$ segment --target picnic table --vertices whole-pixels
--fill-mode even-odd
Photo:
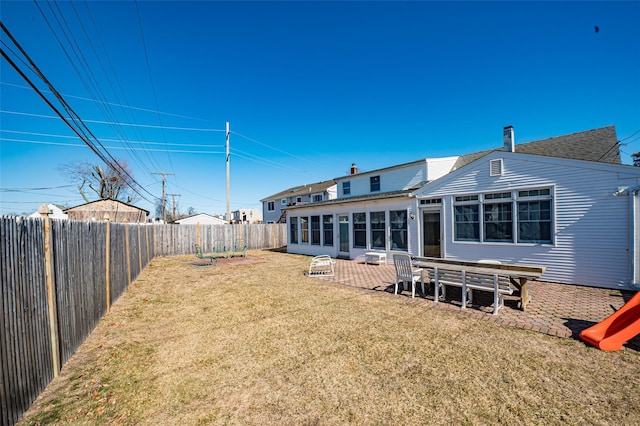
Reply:
[[[412,257],[412,261],[415,266],[433,271],[435,280],[439,277],[434,271],[443,271],[458,272],[460,277],[471,273],[477,277],[495,277],[496,284],[492,285],[493,280],[476,280],[472,289],[494,292],[494,314],[497,314],[498,290],[497,276],[508,277],[509,281],[519,290],[519,296],[518,307],[525,312],[531,297],[528,291],[528,280],[539,278],[547,268],[540,266],[517,264],[504,264],[496,262],[484,261],[455,260],[425,257]],[[439,283],[445,285],[454,285],[465,288],[464,280],[454,281],[449,279]],[[463,307],[465,307],[466,297],[463,290]],[[436,285],[435,293],[437,302],[438,294],[438,286]]]

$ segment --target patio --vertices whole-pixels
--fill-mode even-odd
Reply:
[[[461,308],[461,288],[447,287],[447,300],[437,303],[433,303],[433,293],[426,287],[427,297],[422,297],[420,283],[416,287],[416,297],[412,301],[410,290],[394,296],[395,270],[393,264],[365,264],[363,260],[337,260],[334,277],[313,277],[324,281],[346,286],[384,293],[391,297],[403,298],[431,309],[441,309],[511,327],[534,331],[558,337],[576,339],[582,330],[601,321],[618,309],[633,296],[633,292],[554,283],[531,281],[529,285],[531,299],[526,312],[516,309],[516,299],[511,296],[505,296],[505,305],[496,316],[492,314],[492,294],[487,292],[474,292],[474,303],[465,309]],[[623,348],[640,351],[640,334],[625,344]]]

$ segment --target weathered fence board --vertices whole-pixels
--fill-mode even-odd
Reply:
[[[0,217],[0,275],[1,279],[0,318],[0,425],[13,425],[55,375],[51,341],[57,340],[55,355],[62,366],[73,354],[103,317],[111,303],[115,302],[153,258],[158,255],[186,255],[195,253],[194,246],[199,243],[205,251],[212,250],[214,241],[222,240],[230,250],[238,239],[244,240],[249,250],[256,249],[279,248],[286,245],[286,224],[236,225],[153,225],[55,220],[50,222],[53,294],[56,321],[51,322],[49,318],[44,249],[45,219],[33,218]],[[51,334],[50,329],[57,330],[57,334]],[[107,272],[109,287],[107,292]]]
[[[155,255],[186,255],[195,253],[194,244],[200,244],[204,252],[213,250],[214,241],[223,241],[227,249],[232,249],[236,240],[241,239],[245,241],[248,250],[278,248],[286,246],[286,224],[240,224],[236,225],[156,225],[152,228],[155,235]]]
[[[1,411],[0,416],[3,425],[15,423],[22,413],[46,386],[52,378],[50,346],[46,290],[44,286],[44,265],[42,261],[44,256],[43,221],[19,220],[0,218],[0,247],[2,267],[2,291],[0,319],[2,335],[0,339],[0,369],[1,373],[0,398]]]

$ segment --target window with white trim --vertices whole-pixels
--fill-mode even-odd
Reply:
[[[270,211],[275,211],[275,202],[273,201],[269,201],[267,204],[267,210]]]
[[[349,195],[350,193],[350,181],[345,181],[343,182],[342,183],[342,194],[345,195]]]
[[[304,217],[300,217],[301,237],[301,243],[305,244],[309,243],[309,218],[306,216],[302,216]]]
[[[529,243],[552,243],[552,198],[550,189],[541,189],[539,190],[532,190],[518,191],[518,199],[517,203],[518,215],[518,242]]]
[[[371,248],[376,249],[386,250],[386,230],[385,211],[380,212],[370,212],[371,236]]]
[[[321,233],[320,226],[320,216],[311,216],[311,244],[314,245],[320,245],[320,237]]]
[[[294,244],[298,244],[298,222],[297,217],[291,217],[289,218],[290,224],[290,243]]]
[[[353,236],[354,234],[353,243],[353,248],[366,248],[366,213],[353,213]]]
[[[396,211],[390,211],[391,249],[398,250],[407,250],[408,246],[408,241],[407,210],[398,210]]]
[[[282,199],[281,201],[281,205],[287,205],[287,199]]]
[[[321,194],[315,194],[314,196],[313,194],[312,201],[314,202],[318,202],[323,200],[323,195]]]
[[[513,233],[512,196],[511,192],[502,192],[500,193],[484,194],[483,213],[484,241],[493,242],[513,242]]]
[[[454,241],[460,241],[549,244],[553,242],[553,198],[551,189],[547,188],[542,189],[520,190],[458,196],[454,197]]]
[[[479,210],[479,202],[478,195],[470,195],[465,196],[459,196],[455,197],[455,204],[454,208],[455,214],[454,221],[455,219],[454,238],[457,241],[480,241]]]
[[[370,192],[379,192],[381,187],[380,186],[380,176],[378,175],[376,176],[371,176],[370,179]]]
[[[333,238],[334,230],[333,219],[334,221],[333,215],[323,215],[323,224],[322,222],[323,230],[323,246],[333,246]]]

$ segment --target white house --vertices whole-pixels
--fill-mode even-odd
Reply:
[[[68,219],[68,215],[64,212],[62,208],[54,204],[49,203],[41,205],[39,209],[35,212],[28,216],[34,218],[43,217],[43,213],[40,213],[42,209],[46,206],[49,212],[47,216],[52,219]]]
[[[220,218],[203,213],[199,213],[194,215],[182,218],[174,221],[173,223],[177,224],[186,225],[200,224],[205,225],[222,225],[226,224],[226,221]]]
[[[263,215],[261,210],[257,209],[240,209],[232,212],[232,219],[233,223],[244,223],[257,224],[262,223]]]
[[[336,198],[336,184],[334,180],[326,181],[292,187],[272,195],[261,200],[263,207],[263,223],[284,223],[286,219],[284,209],[289,206],[298,205],[313,202],[317,202],[329,200]]]
[[[413,255],[473,260],[494,259],[507,263],[521,263],[547,266],[542,280],[619,289],[635,289],[640,281],[640,168],[621,164],[614,127],[610,126],[585,132],[518,145],[514,145],[513,128],[505,128],[504,149],[445,159],[431,159],[338,178],[338,197],[334,200],[287,207],[288,252],[313,255],[320,254],[355,259],[372,250],[385,252],[404,251]]]

